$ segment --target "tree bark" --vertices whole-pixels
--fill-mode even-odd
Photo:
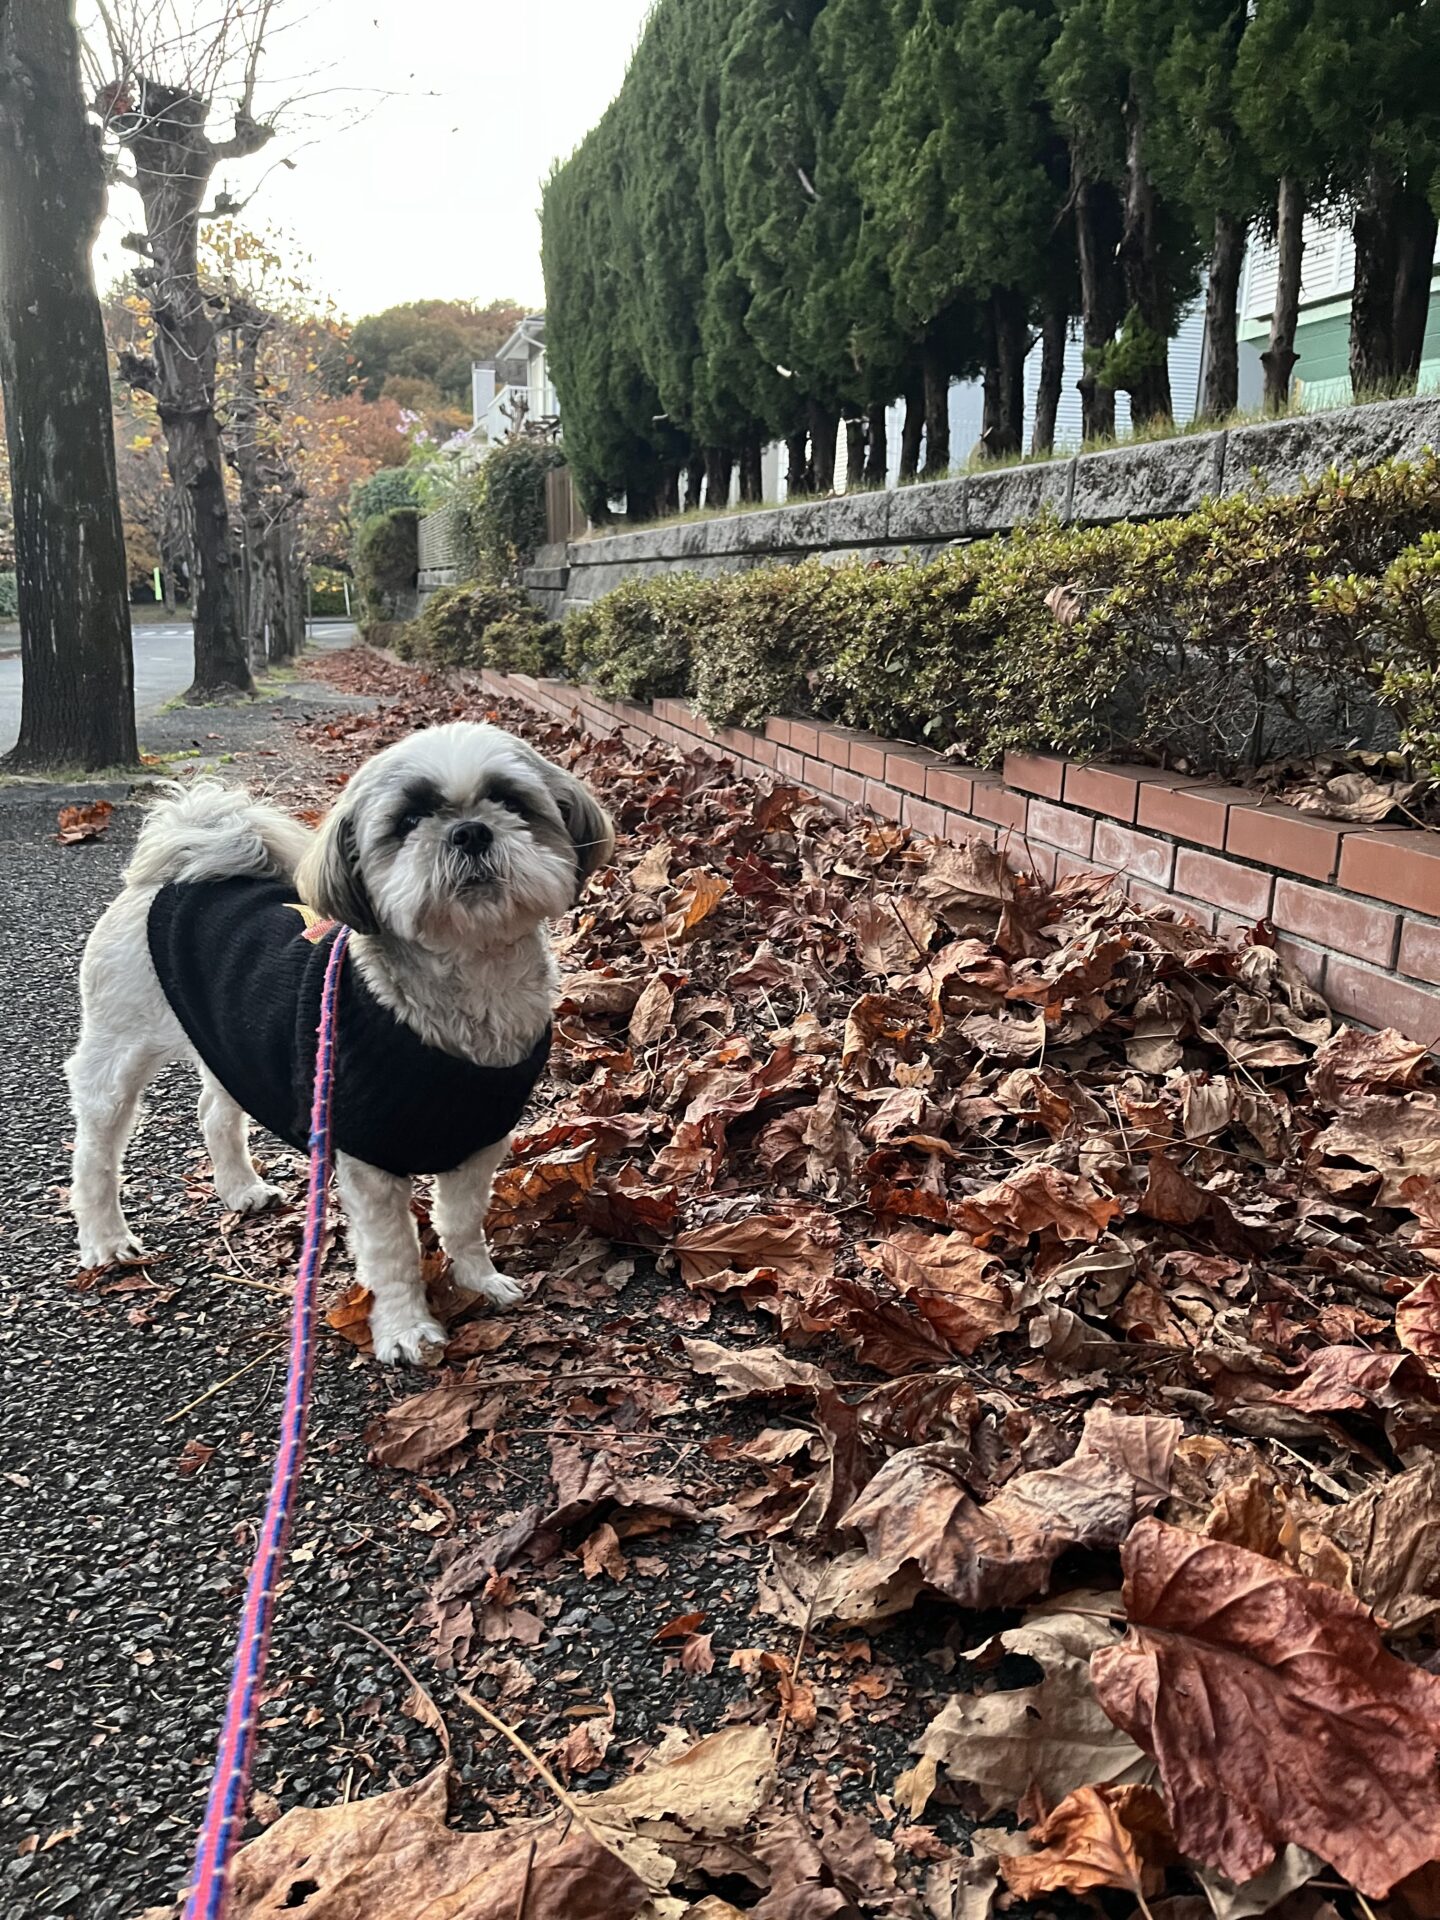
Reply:
[[[304,497],[277,432],[266,432],[264,421],[278,429],[273,409],[262,397],[261,356],[265,340],[274,326],[273,317],[251,301],[234,296],[228,306],[235,341],[236,375],[229,425],[233,464],[239,477],[239,521],[242,547],[240,606],[249,664],[253,668],[295,657],[303,649],[303,616],[296,620],[298,553],[294,521]]]
[[[763,499],[763,448],[759,436],[750,436],[742,443],[739,465],[739,492],[741,501],[748,504],[760,503]]]
[[[78,42],[70,9],[54,0],[9,0],[0,10],[0,366],[11,467],[22,655],[21,730],[8,764],[26,770],[133,765],[138,763],[127,574],[116,474],[107,350],[91,266],[92,249],[104,216],[105,194],[100,155],[87,122],[80,82]]]
[[[809,411],[812,491],[819,497],[834,492],[839,431],[839,409],[812,401]]]
[[[694,510],[701,505],[705,474],[705,461],[703,453],[698,450],[691,452],[685,466],[685,494],[684,505],[686,510]]]
[[[1355,269],[1350,318],[1349,369],[1354,398],[1390,392],[1395,380],[1395,307],[1399,251],[1397,229],[1398,184],[1387,169],[1372,163],[1354,210],[1352,227],[1355,247]]]
[[[902,431],[899,477],[901,483],[914,480],[918,473],[925,422],[925,400],[923,379],[918,372],[908,379],[904,392],[905,413]]]
[[[1081,180],[1076,190],[1075,218],[1078,262],[1080,271],[1084,366],[1078,385],[1082,401],[1082,433],[1086,442],[1113,438],[1115,431],[1115,392],[1102,378],[1096,362],[1113,341],[1120,317],[1120,300],[1114,251],[1113,199],[1103,183]]]
[[[1279,183],[1277,202],[1277,280],[1268,349],[1261,357],[1265,375],[1264,404],[1268,412],[1281,412],[1289,402],[1292,374],[1298,359],[1293,347],[1298,317],[1304,242],[1305,185],[1296,177],[1283,176]]]
[[[949,471],[951,460],[949,409],[950,371],[938,346],[927,340],[921,355],[924,386],[925,459],[923,472],[926,479],[943,478]]]
[[[660,508],[662,515],[671,515],[680,511],[680,471],[678,465],[667,463],[662,472],[660,494]]]
[[[734,462],[734,456],[728,449],[708,447],[704,453],[706,490],[705,501],[707,508],[725,508],[729,506]]]
[[[798,431],[786,437],[787,461],[787,497],[802,497],[812,492],[812,479],[809,457],[809,439],[807,431]]]
[[[987,323],[987,361],[984,373],[984,423],[981,446],[986,459],[1003,459],[1018,455],[1023,448],[1024,364],[1028,347],[1025,300],[1015,289],[996,288],[989,297]]]
[[[1143,358],[1130,383],[1131,414],[1137,424],[1168,424],[1174,421],[1168,359],[1171,316],[1160,261],[1157,193],[1146,164],[1143,108],[1133,88],[1125,106],[1126,146],[1125,218],[1120,251],[1128,313],[1141,329]]]
[[[1053,452],[1058,411],[1063,389],[1064,365],[1068,340],[1069,318],[1064,305],[1056,301],[1047,306],[1042,323],[1042,354],[1031,443],[1031,454],[1048,455]]]
[[[883,403],[868,408],[866,418],[867,452],[863,478],[865,486],[882,489],[886,483],[888,468],[888,439],[887,408]]]
[[[235,139],[218,146],[205,132],[211,103],[197,94],[136,76],[128,85],[126,110],[110,112],[109,125],[133,158],[137,188],[145,211],[149,264],[136,272],[136,282],[147,295],[156,325],[153,385],[173,486],[188,495],[192,547],[195,677],[186,699],[201,700],[229,692],[253,692],[239,610],[225,482],[223,445],[215,409],[216,327],[200,286],[197,255],[200,211],[219,160],[257,151],[269,132],[237,111]]]
[[[1437,215],[1428,195],[1407,186],[1398,204],[1397,262],[1394,295],[1394,377],[1401,390],[1414,393],[1421,362],[1430,311],[1437,228]]]
[[[1246,222],[1242,217],[1227,213],[1216,214],[1206,294],[1205,335],[1207,356],[1200,417],[1212,421],[1222,421],[1239,407],[1238,294],[1246,242]]]
[[[867,452],[867,430],[864,416],[849,415],[845,418],[846,466],[845,491],[849,493],[864,489],[866,483],[865,475]]]

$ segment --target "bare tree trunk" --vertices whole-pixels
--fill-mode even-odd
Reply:
[[[694,510],[700,506],[705,477],[705,461],[702,453],[698,450],[691,452],[685,466],[685,498],[684,503],[686,510]]]
[[[1057,301],[1046,306],[1042,327],[1042,354],[1031,443],[1031,454],[1046,455],[1053,453],[1057,415],[1063,389],[1064,368],[1068,339],[1069,317],[1063,304]]]
[[[741,501],[748,504],[757,504],[763,501],[763,448],[759,435],[751,435],[743,443],[740,451],[739,470],[739,488]]]
[[[1223,420],[1237,409],[1239,397],[1238,296],[1246,239],[1246,222],[1242,217],[1227,213],[1216,214],[1206,293],[1205,334],[1207,356],[1200,417],[1213,421]]]
[[[1399,200],[1396,274],[1394,292],[1394,378],[1403,391],[1415,392],[1430,311],[1437,229],[1437,215],[1428,195],[1407,185]]]
[[[787,497],[795,498],[807,495],[811,492],[808,432],[798,431],[787,436],[785,442],[787,458],[786,485]]]
[[[1396,375],[1394,330],[1398,256],[1397,212],[1398,186],[1388,169],[1372,163],[1353,215],[1355,269],[1350,318],[1349,369],[1354,397],[1390,391]]]
[[[712,447],[705,449],[705,478],[706,486],[705,503],[708,508],[722,508],[729,507],[734,463],[733,454],[727,449]]]
[[[865,474],[867,449],[866,444],[866,419],[862,416],[849,415],[845,418],[846,462],[845,489],[847,493],[862,490],[866,484]]]
[[[1010,458],[1020,453],[1023,445],[1024,363],[1028,346],[1024,296],[1012,289],[996,288],[989,297],[987,322],[988,352],[984,376],[985,410],[983,449],[986,459]]]
[[[839,409],[812,401],[809,410],[812,490],[821,497],[834,492],[839,432]]]
[[[80,84],[78,43],[70,8],[53,0],[8,0],[0,9],[0,364],[11,465],[22,653],[22,710],[18,742],[7,763],[21,769],[134,765],[138,761],[126,561],[117,486],[107,351],[90,259],[106,206],[100,156],[86,118]]]
[[[1082,432],[1086,442],[1113,438],[1115,430],[1115,391],[1102,379],[1097,361],[1112,342],[1120,319],[1120,298],[1116,278],[1113,197],[1103,183],[1082,180],[1076,190],[1076,234],[1080,281],[1085,364],[1078,384],[1082,400]]]
[[[902,484],[917,477],[925,425],[925,399],[923,379],[918,372],[908,379],[904,392],[905,413],[902,431],[899,479]]]
[[[887,408],[883,403],[868,408],[866,419],[867,454],[864,472],[864,482],[868,487],[881,488],[885,487],[888,470],[888,443]]]
[[[204,699],[228,692],[253,692],[235,582],[221,436],[215,409],[216,327],[199,284],[197,249],[200,211],[218,162],[259,150],[269,133],[239,110],[232,141],[212,142],[205,131],[211,103],[200,95],[135,76],[132,101],[121,112],[108,109],[112,129],[133,158],[136,185],[145,211],[147,264],[136,271],[135,280],[147,295],[155,321],[154,368],[122,355],[122,372],[155,394],[173,487],[189,495],[196,674],[187,699]]]
[[[1283,176],[1279,183],[1277,202],[1277,279],[1268,350],[1261,356],[1265,374],[1264,401],[1266,411],[1280,412],[1289,402],[1292,373],[1298,358],[1293,348],[1298,316],[1304,242],[1305,187],[1296,176]]]
[[[1132,419],[1141,424],[1173,422],[1173,411],[1168,362],[1171,317],[1159,259],[1158,196],[1146,164],[1143,108],[1133,88],[1126,101],[1126,173],[1125,216],[1120,255],[1124,277],[1128,313],[1139,327],[1143,358],[1130,386]]]
[[[929,479],[943,478],[949,471],[951,459],[949,410],[949,369],[937,344],[927,341],[922,350],[922,367],[924,383],[924,412],[925,446],[924,478]]]

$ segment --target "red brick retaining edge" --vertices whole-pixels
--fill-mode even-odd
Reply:
[[[768,771],[805,786],[833,806],[854,804],[939,839],[984,838],[1003,849],[1016,867],[1053,879],[1076,870],[1112,870],[1137,900],[1174,905],[1209,929],[1230,932],[1268,919],[1286,953],[1344,1017],[1372,1027],[1392,1026],[1426,1045],[1440,1045],[1440,833],[1354,826],[1259,801],[1247,790],[1144,767],[1082,764],[1047,755],[1007,754],[1003,774],[961,766],[926,749],[807,719],[770,719],[762,731],[713,727],[681,700],[616,701],[567,682],[485,671],[485,687],[605,735],[619,729],[637,746],[659,738],[679,747],[724,752],[749,772]]]

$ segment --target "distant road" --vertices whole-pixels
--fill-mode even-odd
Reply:
[[[135,624],[133,631],[137,718],[152,714],[189,685],[193,676],[193,632],[189,622]],[[7,625],[0,633],[0,755],[9,750],[19,735],[21,678],[18,629]],[[314,622],[315,637],[331,645],[354,638],[354,626],[338,619]]]

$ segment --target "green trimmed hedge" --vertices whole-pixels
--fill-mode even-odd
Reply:
[[[355,577],[361,600],[361,624],[393,620],[401,612],[400,598],[415,586],[418,570],[418,511],[412,507],[397,507],[368,518],[359,529],[355,549]]]
[[[547,620],[516,586],[486,582],[474,582],[442,589],[429,596],[419,618],[407,627],[402,651],[407,658],[442,667],[492,668],[496,671],[554,675],[561,662],[560,626]]]
[[[1295,495],[1214,500],[1182,518],[1068,529],[1051,520],[950,551],[928,566],[801,563],[708,580],[679,574],[629,582],[565,622],[566,670],[609,694],[645,699],[686,694],[713,724],[756,725],[773,714],[800,712],[956,751],[980,765],[996,764],[1007,748],[1141,759],[1222,774],[1286,753],[1368,744],[1400,747],[1420,773],[1440,775],[1440,535],[1440,461],[1430,456],[1345,477],[1333,472]]]

